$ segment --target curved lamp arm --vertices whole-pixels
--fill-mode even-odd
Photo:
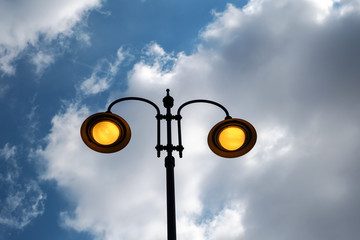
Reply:
[[[197,103],[207,103],[212,104],[219,107],[220,108],[224,111],[226,115],[225,119],[231,119],[231,117],[229,114],[228,110],[222,105],[214,101],[203,99],[198,99],[196,100],[192,100],[184,103],[179,107],[177,112],[176,119],[178,122],[178,140],[179,146],[182,146],[181,126],[181,117],[180,113],[183,107],[184,107],[190,104]],[[181,159],[182,157],[182,152],[183,148],[182,147],[179,151],[179,155]]]
[[[224,111],[226,115],[225,119],[229,119],[232,117],[229,114],[228,110],[222,105],[214,101],[203,99],[196,99],[198,100],[193,100],[186,102],[183,104],[178,108],[177,115],[181,116],[180,115],[180,111],[183,110],[181,109],[187,105],[195,103],[207,103],[215,105],[219,107]]]
[[[157,157],[160,157],[161,148],[160,139],[160,134],[161,136],[160,129],[160,125],[161,115],[159,107],[153,102],[147,99],[138,97],[126,97],[124,98],[118,99],[112,102],[108,107],[107,112],[110,112],[111,114],[111,108],[117,103],[129,100],[133,100],[145,102],[151,105],[156,109],[157,113],[156,117],[157,121],[157,147],[156,145],[157,153]]]
[[[118,99],[112,102],[109,106],[107,110],[107,112],[111,112],[111,108],[116,104],[123,101],[132,100],[142,101],[147,103],[151,105],[156,109],[158,115],[159,113],[160,115],[160,110],[158,106],[153,102],[147,99],[138,97],[126,97],[124,98]]]

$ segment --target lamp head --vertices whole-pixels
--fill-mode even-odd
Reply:
[[[110,112],[103,112],[92,115],[86,119],[83,123],[81,127],[81,136],[85,144],[90,148],[98,152],[105,153],[112,153],[120,150],[124,148],[129,143],[131,136],[131,132],[130,128],[128,124],[124,119],[117,115]]]
[[[241,156],[247,153],[252,149],[256,142],[257,136],[255,128],[248,122],[244,120],[240,119],[226,119],[216,124],[210,131],[208,137],[208,144],[211,150],[216,154],[222,157],[229,158],[233,158]]]

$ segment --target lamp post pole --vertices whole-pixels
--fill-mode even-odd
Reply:
[[[167,95],[163,99],[163,104],[166,109],[166,113],[165,117],[167,125],[167,143],[166,147],[167,155],[165,158],[166,176],[166,181],[167,203],[167,226],[168,240],[176,240],[176,220],[175,199],[175,188],[174,175],[175,159],[172,155],[172,151],[174,150],[172,143],[172,130],[171,123],[174,118],[171,113],[171,108],[173,107],[174,99],[169,95],[169,91],[167,88]]]
[[[129,125],[123,118],[111,112],[111,108],[117,103],[129,100],[141,101],[149,104],[153,106],[157,113],[156,117],[157,121],[157,143],[156,147],[157,153],[157,157],[160,157],[161,151],[166,151],[165,164],[166,171],[167,221],[167,230],[168,240],[176,240],[176,222],[175,199],[175,186],[174,175],[175,159],[173,155],[173,151],[178,151],[181,159],[183,148],[181,136],[181,118],[180,111],[187,105],[195,103],[205,103],[214,105],[222,109],[225,113],[225,119],[214,126],[209,133],[208,138],[208,143],[211,150],[216,154],[222,157],[231,158],[242,156],[252,149],[256,142],[256,130],[250,123],[242,119],[232,119],[225,107],[218,103],[210,100],[200,99],[188,101],[182,104],[178,109],[176,115],[172,115],[171,110],[174,104],[174,100],[169,93],[170,89],[166,89],[167,93],[163,100],[163,105],[166,109],[166,115],[161,114],[158,106],[153,102],[147,99],[138,97],[129,97],[121,98],[112,102],[108,107],[106,112],[94,114],[88,117],[81,126],[81,136],[84,142],[89,148],[102,153],[111,153],[119,151],[125,147],[130,140],[131,132]],[[166,131],[167,141],[166,145],[161,145],[160,123],[162,119],[166,121]],[[172,142],[172,120],[177,120],[178,132],[178,145],[174,146]]]

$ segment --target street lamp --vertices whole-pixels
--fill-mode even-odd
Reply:
[[[225,120],[218,122],[210,131],[208,137],[208,144],[211,150],[216,154],[222,157],[231,158],[242,156],[251,150],[256,142],[257,136],[255,128],[248,122],[242,119],[231,118],[226,108],[219,103],[209,100],[199,99],[186,102],[179,107],[176,115],[171,115],[171,109],[175,100],[169,94],[170,90],[167,88],[167,94],[163,99],[163,104],[166,109],[166,114],[161,114],[158,106],[148,99],[137,97],[129,97],[121,98],[112,102],[109,106],[106,112],[97,113],[88,117],[83,123],[81,127],[81,136],[85,144],[93,150],[103,153],[114,153],[126,147],[130,140],[131,136],[131,131],[128,123],[121,117],[111,112],[111,108],[116,104],[124,101],[133,100],[145,102],[151,105],[156,109],[157,113],[156,117],[157,121],[157,143],[156,147],[157,153],[157,157],[160,157],[161,151],[167,151],[167,156],[165,157],[166,177],[167,209],[167,214],[168,240],[176,240],[175,192],[174,175],[175,159],[173,156],[173,151],[178,151],[181,159],[183,150],[181,131],[181,121],[182,117],[180,113],[183,107],[195,103],[208,103],[220,107],[225,113]],[[160,124],[161,120],[165,120],[167,124],[167,145],[161,145],[160,140],[161,139]],[[171,121],[176,120],[178,124],[178,145],[172,145],[172,130]]]

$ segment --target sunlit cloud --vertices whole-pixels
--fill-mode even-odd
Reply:
[[[358,125],[358,77],[360,73],[355,63],[359,62],[358,47],[359,32],[351,31],[358,28],[359,15],[331,15],[326,11],[334,11],[332,1],[324,1],[317,5],[308,0],[300,1],[251,1],[242,9],[229,4],[222,13],[214,13],[214,19],[200,34],[201,39],[196,52],[188,55],[181,53],[167,53],[159,44],[152,42],[144,48],[143,55],[133,66],[128,75],[128,89],[121,95],[147,97],[160,105],[166,88],[170,88],[175,100],[174,112],[182,102],[199,98],[211,99],[228,106],[231,116],[251,121],[258,132],[258,141],[252,152],[240,159],[222,159],[214,155],[206,146],[207,133],[214,124],[224,118],[223,113],[216,108],[199,104],[183,111],[184,158],[176,160],[176,189],[179,239],[209,240],[232,239],[260,239],[295,240],[316,238],[329,239],[336,233],[350,240],[358,230],[349,233],[346,229],[358,219],[353,215],[341,214],[357,207],[359,196],[356,186],[350,183],[359,181],[357,170],[359,142],[350,140],[358,139],[360,132]],[[47,138],[47,145],[37,152],[45,164],[44,179],[54,180],[60,185],[75,204],[75,209],[62,212],[62,221],[68,226],[78,231],[87,231],[101,239],[162,239],[166,229],[164,169],[162,157],[157,160],[155,150],[155,112],[145,104],[131,103],[115,107],[116,113],[126,118],[134,133],[129,145],[119,153],[104,155],[92,152],[81,141],[79,131],[82,121],[93,112],[104,111],[77,104],[68,104],[53,118],[51,131]],[[108,91],[112,98],[115,91],[111,90],[109,78],[95,78],[96,74],[82,83],[82,92],[92,94]],[[107,72],[116,74],[119,65],[116,61],[108,65]],[[325,13],[326,17],[320,25],[316,18]]]
[[[101,60],[95,67],[90,77],[86,79],[81,83],[80,88],[83,94],[87,95],[91,95],[100,93],[109,89],[115,77],[118,72],[120,65],[124,60],[128,54],[123,48],[119,48],[117,52],[115,60],[112,63],[105,59]]]
[[[32,62],[35,66],[36,67],[35,72],[37,75],[41,75],[46,68],[53,63],[54,63],[54,56],[51,54],[45,53],[40,51],[35,54],[32,59]]]
[[[29,47],[38,46],[39,42],[43,45],[52,41],[56,41],[64,37],[71,37],[74,33],[72,28],[81,21],[83,16],[90,10],[100,6],[102,0],[78,1],[57,1],[59,0],[47,1],[32,0],[20,3],[9,1],[1,1],[0,16],[0,32],[2,33],[0,37],[0,69],[3,74],[11,75],[15,73],[16,67],[14,63],[19,54]],[[45,66],[44,63],[50,64],[49,59],[46,60],[39,55],[43,54],[41,48],[33,61],[37,68],[37,74]],[[44,57],[47,55],[41,55]]]

